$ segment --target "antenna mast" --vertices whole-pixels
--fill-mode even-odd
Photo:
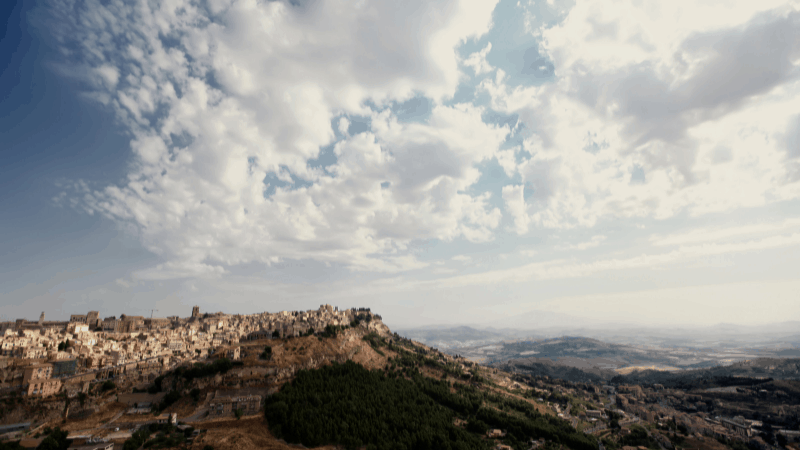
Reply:
[[[151,318],[150,327],[150,331],[152,331],[152,327],[153,323],[152,321],[153,317],[153,313],[156,311],[159,311],[156,309],[151,309]]]

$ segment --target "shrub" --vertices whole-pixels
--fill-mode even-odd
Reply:
[[[163,410],[167,408],[176,402],[181,398],[181,394],[178,391],[174,390],[168,393],[162,400],[161,404],[160,404],[158,409]]]
[[[188,369],[181,367],[175,370],[175,374],[182,377],[188,381],[190,381],[196,378],[202,378],[212,376],[221,373],[225,373],[235,365],[227,358],[221,358],[209,364],[196,363],[193,367]]]
[[[68,432],[60,429],[59,427],[52,429],[48,427],[43,431],[48,435],[36,449],[49,450],[66,450],[69,446],[70,441],[67,440]]]

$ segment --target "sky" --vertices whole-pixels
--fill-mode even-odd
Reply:
[[[800,318],[800,1],[702,0],[538,1],[168,0],[156,1],[42,0],[2,4],[0,65],[0,320],[53,318],[97,309],[102,317],[124,314],[189,316],[192,306],[231,313],[315,309],[322,304],[372,308],[391,327],[458,324],[495,325],[520,317],[580,325],[706,326],[721,323],[760,325]]]

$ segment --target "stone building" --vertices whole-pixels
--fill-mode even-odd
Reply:
[[[38,397],[45,397],[57,394],[60,390],[62,386],[61,380],[55,379],[48,379],[44,380],[35,380],[28,384],[27,391],[27,396]]]
[[[235,411],[241,409],[244,415],[256,414],[260,411],[261,399],[261,395],[240,395],[234,391],[232,396],[221,391],[217,391],[214,398],[209,403],[209,417],[221,417],[233,415]]]
[[[45,380],[51,378],[53,370],[52,364],[36,364],[28,367],[24,370],[23,374],[23,384],[27,384],[32,382],[36,382],[39,380]]]

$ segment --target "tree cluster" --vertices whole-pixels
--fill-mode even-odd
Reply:
[[[624,446],[632,446],[636,447],[643,446],[648,448],[657,450],[662,449],[658,442],[658,441],[651,437],[643,427],[634,425],[631,429],[630,434],[624,436],[620,439],[620,443]]]
[[[426,393],[424,388],[410,379],[386,377],[381,371],[370,371],[355,363],[349,361],[315,370],[300,371],[293,382],[284,386],[280,392],[267,399],[266,416],[271,430],[278,437],[310,447],[332,444],[353,448],[364,446],[376,449],[476,449],[485,447],[479,438],[453,425],[454,412],[438,403]]]
[[[415,358],[408,355],[409,366],[403,366],[400,371],[370,371],[350,361],[314,370],[300,371],[295,380],[267,400],[265,413],[271,430],[278,437],[310,447],[333,444],[352,448],[364,446],[377,449],[414,448],[428,449],[484,448],[490,443],[480,438],[491,427],[508,431],[504,443],[518,449],[527,449],[529,438],[544,438],[576,450],[595,450],[598,444],[595,437],[578,432],[564,420],[540,414],[529,402],[491,393],[485,393],[472,386],[439,380],[421,375]],[[465,429],[457,427],[452,422],[457,417],[467,421]]]
[[[340,331],[350,328],[350,326],[346,325],[334,325],[328,324],[320,335],[324,338],[336,337]]]
[[[19,441],[0,441],[0,450],[23,450],[24,448],[19,443]]]
[[[37,448],[37,450],[67,450],[72,441],[67,440],[68,432],[57,427],[55,429],[48,427],[44,429],[44,434],[48,436],[41,442]]]
[[[216,375],[222,373],[227,373],[234,365],[232,361],[227,358],[221,358],[209,364],[197,363],[190,368],[180,367],[175,370],[175,375],[183,378],[188,381],[190,381],[196,378],[202,378]]]
[[[150,424],[143,427],[133,433],[132,437],[126,440],[123,446],[123,450],[136,450],[140,448],[153,449],[171,448],[179,446],[186,442],[186,438],[191,435],[192,429],[188,429],[184,432],[179,432],[173,424]]]

